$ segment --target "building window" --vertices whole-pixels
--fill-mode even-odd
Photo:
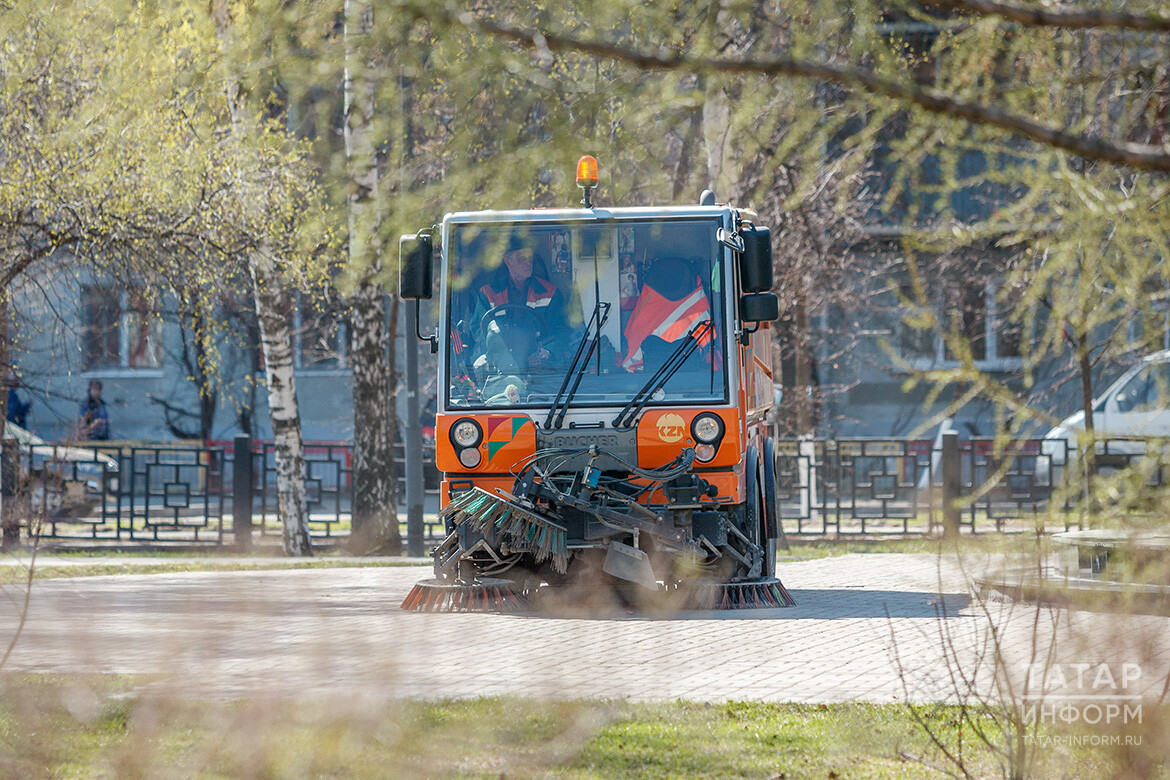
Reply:
[[[997,281],[989,280],[952,290],[937,305],[939,325],[948,332],[956,331],[967,339],[976,366],[983,370],[998,371],[1016,370],[1021,366],[1020,325],[1010,321]],[[901,332],[901,355],[915,368],[926,369],[958,365],[958,360],[942,335],[931,330],[918,329],[904,323]]]
[[[343,370],[347,368],[348,330],[345,322],[332,307],[320,307],[309,297],[298,294],[294,315],[294,328],[293,339],[295,367],[299,369],[318,370]]]
[[[157,315],[152,296],[142,290],[131,290],[104,286],[83,286],[81,297],[83,336],[83,355],[86,370],[121,369],[158,369],[162,361],[161,338],[161,321]]]

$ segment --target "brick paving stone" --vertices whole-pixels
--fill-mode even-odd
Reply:
[[[7,668],[17,671],[151,674],[184,691],[228,696],[259,688],[271,694],[348,691],[432,699],[500,694],[555,697],[833,702],[858,699],[881,702],[948,697],[945,637],[970,672],[993,620],[1006,656],[1021,669],[1031,657],[1036,606],[990,602],[986,615],[972,600],[955,558],[904,554],[854,554],[823,559],[780,563],[779,574],[799,603],[792,609],[683,614],[675,619],[636,616],[598,619],[402,612],[398,605],[414,582],[429,575],[426,567],[347,568],[125,575],[38,582],[34,587],[27,624]],[[1160,617],[1058,612],[1055,631],[1060,662],[1141,663],[1143,692],[1158,693],[1170,664],[1170,620]],[[14,597],[0,603],[0,637],[12,635],[19,617]]]

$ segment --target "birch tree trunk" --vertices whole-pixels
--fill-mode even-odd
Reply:
[[[288,316],[288,293],[284,288],[269,247],[264,244],[249,254],[248,263],[252,280],[266,373],[269,413],[273,430],[277,485],[278,512],[282,522],[284,552],[291,556],[307,556],[312,554],[308,522],[304,452],[295,383]]]
[[[283,550],[289,556],[307,556],[312,554],[308,523],[304,452],[293,368],[288,298],[277,268],[271,244],[265,239],[247,257],[265,364],[270,419],[273,430],[277,479],[278,513],[283,527]],[[242,143],[245,124],[239,81],[229,73],[225,79],[225,91],[234,139],[237,144]],[[212,10],[219,38],[225,51],[230,49],[232,37],[231,20],[227,0],[214,0]],[[255,182],[241,180],[240,205],[246,210],[253,201],[248,192],[258,187]],[[242,161],[236,174],[243,180],[251,168]]]
[[[351,549],[357,552],[399,553],[402,545],[394,494],[396,473],[393,454],[394,408],[385,326],[384,288],[376,281],[380,270],[378,172],[373,138],[374,102],[373,53],[368,40],[374,14],[368,0],[346,0],[345,11],[346,68],[345,73],[345,141],[349,198],[348,241],[348,265],[357,282],[349,300],[353,412],[355,420]]]

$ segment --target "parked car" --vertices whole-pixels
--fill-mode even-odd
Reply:
[[[89,512],[104,495],[116,495],[119,487],[119,465],[117,459],[91,448],[72,445],[48,443],[21,427],[7,421],[4,428],[4,438],[17,441],[20,453],[18,487],[29,496],[32,510],[43,512],[52,519],[60,519],[70,515],[79,516]]]
[[[1092,402],[1096,449],[1100,463],[1106,467],[1122,465],[1133,456],[1147,453],[1150,438],[1170,437],[1170,350],[1148,356],[1126,372]],[[1043,482],[1059,477],[1060,471],[1075,460],[1080,437],[1085,428],[1083,409],[1068,417],[1046,434],[1036,466],[1037,480]]]

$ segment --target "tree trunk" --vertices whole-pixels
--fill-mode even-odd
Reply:
[[[804,287],[804,277],[801,273],[800,288],[796,294],[794,325],[795,396],[794,403],[796,419],[796,429],[798,436],[805,437],[814,435],[815,431],[812,410],[811,342],[807,310],[807,299]]]
[[[278,500],[278,513],[282,523],[284,553],[293,556],[307,556],[312,554],[308,523],[304,452],[293,368],[288,299],[278,272],[271,247],[265,240],[247,256],[266,372],[270,419],[273,428]],[[225,80],[225,93],[235,143],[242,143],[245,123],[239,81],[229,73]],[[211,9],[220,42],[226,52],[232,45],[231,16],[227,0],[214,0]],[[250,182],[242,181],[240,200],[246,202]],[[240,172],[247,170],[246,165],[240,165]]]
[[[240,429],[254,438],[258,437],[255,420],[258,377],[263,369],[260,333],[258,323],[254,316],[254,295],[253,300],[253,308],[239,319],[247,336],[247,353],[248,367],[244,378],[245,396],[238,409],[237,419]]]
[[[383,299],[383,291],[376,284],[364,283],[352,294],[350,302],[350,320],[353,335],[351,344],[355,430],[354,435],[353,494],[353,536],[350,547],[356,552],[400,553],[402,543],[395,500],[396,465],[394,461],[394,405],[386,347]]]
[[[380,217],[377,162],[373,143],[374,91],[369,33],[374,19],[369,0],[346,0],[345,9],[346,66],[345,79],[345,141],[349,198],[348,268],[357,282],[349,301],[353,413],[355,418],[351,549],[357,552],[399,553],[402,547],[394,495],[395,471],[393,443],[393,404],[385,327],[384,289],[376,280],[381,269],[378,225]]]
[[[196,365],[197,371],[193,374],[198,380],[200,438],[205,441],[211,438],[218,401],[218,391],[209,373],[210,367],[213,363],[207,341],[212,338],[209,320],[201,304],[195,319],[196,327],[194,338]]]
[[[695,150],[698,144],[698,138],[703,126],[701,109],[691,110],[687,129],[684,133],[678,161],[675,167],[672,177],[672,202],[677,203],[684,193],[686,187],[690,182],[694,166]],[[700,193],[691,193],[691,198],[697,200]]]
[[[816,426],[813,417],[812,335],[808,316],[810,281],[809,275],[806,271],[806,258],[798,258],[795,263],[795,289],[794,337],[796,423],[798,436],[811,436],[815,434]],[[809,218],[805,206],[801,203],[796,211],[809,243],[814,249],[817,266],[824,268],[829,260],[818,229]],[[796,193],[795,181],[791,169],[785,165],[784,171],[790,192]]]
[[[173,434],[181,438],[196,438],[205,441],[211,438],[218,401],[218,392],[214,381],[209,372],[219,363],[213,359],[209,348],[210,330],[210,319],[202,301],[196,300],[191,306],[190,314],[185,314],[181,308],[177,315],[181,339],[181,361],[190,381],[195,384],[198,396],[199,412],[198,416],[199,426],[197,435],[170,421],[170,410],[167,408],[167,423]]]
[[[1096,446],[1095,423],[1093,411],[1092,364],[1090,351],[1089,336],[1085,331],[1077,337],[1076,346],[1084,419],[1083,464],[1083,505],[1091,518],[1095,513],[1093,482],[1096,472]]]
[[[714,79],[708,79],[706,86],[702,111],[702,119],[707,159],[707,177],[711,188],[719,202],[729,202],[733,196],[733,188],[738,175],[738,170],[732,149],[731,113],[728,96],[722,86]]]
[[[0,389],[0,422],[0,441],[2,441],[4,426],[6,426],[8,397],[7,388],[7,383],[11,367],[11,352],[9,322],[9,290],[0,290],[0,373],[4,385]]]
[[[273,429],[277,484],[278,512],[283,524],[283,550],[289,556],[307,556],[312,554],[308,523],[304,452],[295,383],[288,316],[288,294],[283,288],[272,254],[263,243],[249,258],[249,268],[252,280],[266,373],[270,419]]]
[[[709,182],[718,202],[731,203],[736,201],[744,161],[737,155],[736,132],[732,119],[732,106],[738,104],[741,90],[734,79],[725,82],[709,73],[702,81],[703,96],[702,113],[703,137],[707,155],[707,170]],[[757,39],[738,23],[733,15],[717,3],[708,11],[707,34],[712,45],[725,56],[733,58],[749,56]]]

